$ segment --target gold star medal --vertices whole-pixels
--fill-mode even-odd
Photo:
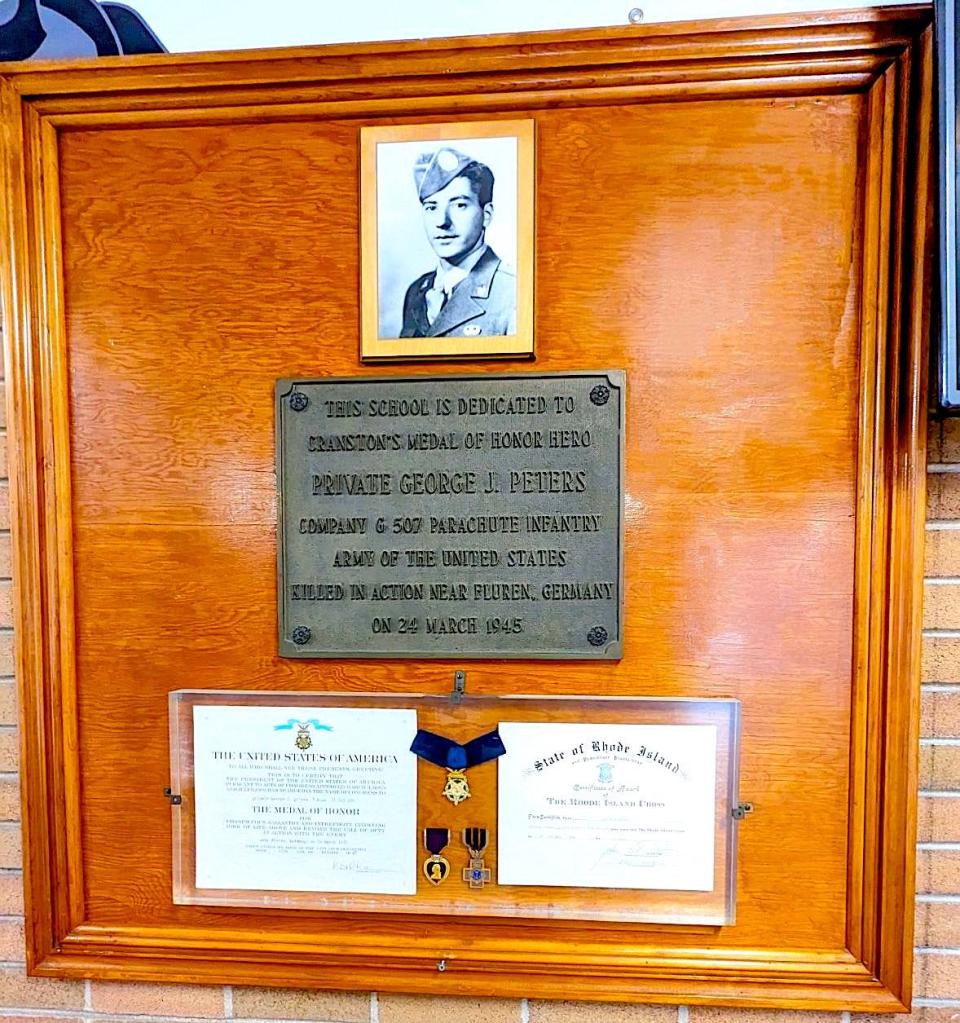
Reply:
[[[458,805],[471,795],[467,778],[464,770],[448,770],[446,783],[442,793],[453,805]]]
[[[447,774],[442,794],[455,806],[469,798],[471,794],[466,774],[467,769],[503,755],[506,751],[497,729],[461,744],[442,735],[419,729],[410,748],[418,757],[445,769]]]

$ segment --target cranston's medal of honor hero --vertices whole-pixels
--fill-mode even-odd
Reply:
[[[423,833],[425,848],[432,854],[423,862],[423,872],[428,881],[436,887],[445,880],[449,873],[450,866],[448,861],[440,855],[450,839],[449,829],[443,828],[425,828]]]
[[[503,755],[506,751],[497,729],[491,731],[475,738],[462,745],[448,738],[420,728],[411,746],[411,751],[422,759],[446,769],[447,777],[442,793],[452,804],[458,805],[471,796],[466,774],[467,769]]]

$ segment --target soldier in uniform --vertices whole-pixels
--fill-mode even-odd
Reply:
[[[516,333],[516,277],[487,243],[484,236],[493,216],[493,174],[489,167],[452,148],[443,147],[434,152],[420,155],[414,170],[427,238],[438,258],[438,267],[415,280],[407,289],[404,301],[401,337],[477,336],[512,335]]]

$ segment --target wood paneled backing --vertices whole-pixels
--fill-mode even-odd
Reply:
[[[470,687],[481,690],[727,696],[744,699],[743,794],[758,807],[742,830],[737,927],[675,938],[678,944],[835,949],[844,941],[858,374],[859,255],[856,248],[862,98],[854,96],[532,111],[538,122],[537,370],[627,369],[626,653],[620,665],[471,663]],[[290,663],[275,657],[273,380],[280,375],[363,375],[357,356],[357,123],[343,121],[64,133],[61,140],[65,299],[70,394],[84,866],[88,914],[92,923],[239,923],[249,915],[169,905],[169,812],[160,792],[166,781],[166,693],[180,687],[446,690],[456,664],[389,662]],[[291,926],[282,915],[256,914],[265,930]],[[517,369],[516,362],[455,369]],[[436,372],[436,365],[394,372]]]

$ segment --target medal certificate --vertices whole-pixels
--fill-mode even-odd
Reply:
[[[416,790],[417,760],[409,749],[418,724],[415,710],[332,707],[195,705],[194,709],[194,751],[197,888],[343,892],[415,895],[417,874]]]
[[[717,729],[712,725],[537,723],[501,723],[498,727],[507,751],[498,761],[499,820],[498,879],[499,885],[526,885],[700,891],[713,891],[715,879]]]

